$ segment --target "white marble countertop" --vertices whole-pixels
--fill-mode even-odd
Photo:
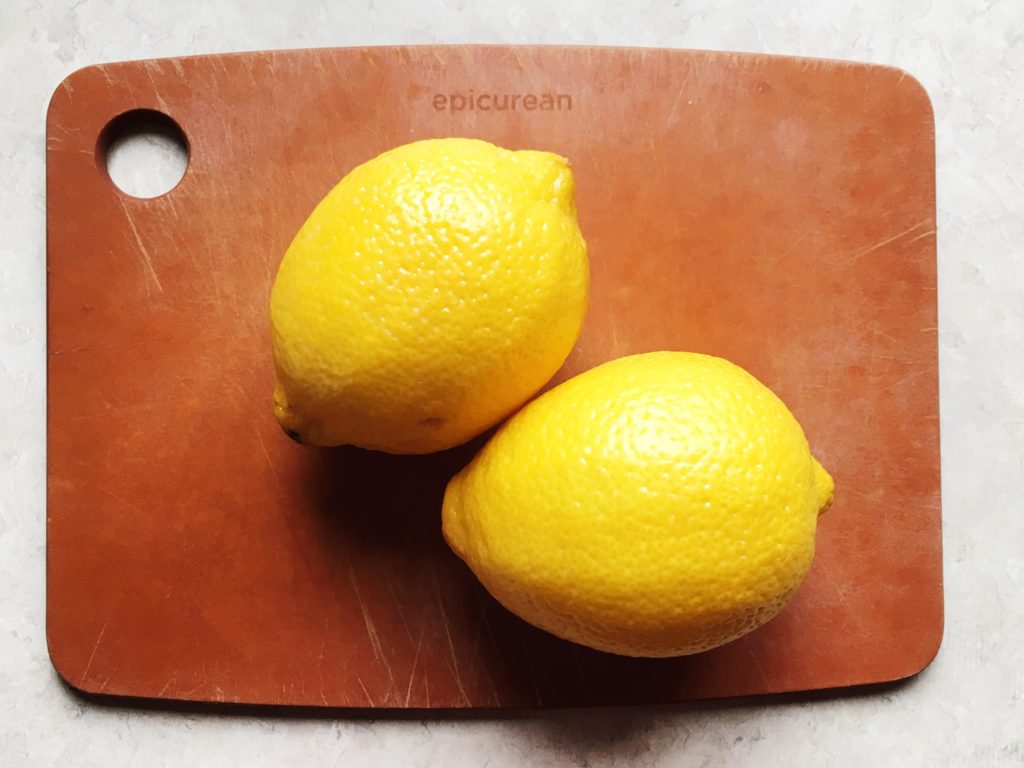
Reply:
[[[353,2],[248,3],[78,0],[7,0],[0,8],[0,223],[0,672],[0,766],[173,765],[396,765],[609,766],[613,765],[1024,766],[1024,515],[1020,513],[1024,458],[1024,8],[1018,0],[742,2],[738,0],[621,0],[614,2],[527,0],[487,3],[372,0]],[[931,667],[905,685],[883,691],[785,702],[756,700],[729,705],[558,711],[508,717],[369,720],[190,714],[99,706],[81,701],[60,683],[47,658],[44,631],[45,320],[44,117],[49,94],[61,79],[79,66],[102,61],[257,49],[432,42],[587,43],[749,51],[849,59],[897,65],[919,77],[933,98],[937,123],[941,364],[946,624],[943,646]]]

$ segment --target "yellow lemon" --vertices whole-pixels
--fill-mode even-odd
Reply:
[[[572,172],[566,159],[547,152],[506,150],[480,140],[452,138],[416,142],[388,151],[351,171],[318,205],[298,233],[282,260],[271,294],[270,315],[276,372],[275,413],[285,430],[307,444],[348,445],[399,453],[427,453],[460,444],[501,420],[531,396],[559,369],[576,341],[586,310],[589,275],[586,246],[577,223]]]
[[[450,481],[443,501],[444,536],[497,600],[527,621],[564,638],[617,654],[658,657],[698,653],[732,640],[767,622],[783,607],[803,580],[812,561],[817,516],[831,501],[834,485],[831,477],[812,456],[800,424],[774,394],[743,369],[716,357],[682,352],[658,352],[621,358],[585,372],[537,398],[504,424],[469,465]]]

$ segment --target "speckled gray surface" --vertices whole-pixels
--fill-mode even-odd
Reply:
[[[866,764],[1024,766],[1024,519],[1020,502],[1024,468],[1024,153],[1024,8],[1017,0],[814,2],[605,2],[530,0],[494,3],[388,1],[340,3],[166,3],[159,0],[54,2],[9,0],[0,7],[0,224],[0,672],[0,765],[170,765],[464,765],[468,766],[745,765],[841,766]],[[252,49],[415,42],[594,43],[751,51],[854,59],[902,66],[923,81],[933,100],[937,119],[944,520],[947,617],[944,644],[934,665],[908,684],[881,692],[782,703],[757,701],[725,706],[548,712],[508,718],[361,720],[206,715],[124,709],[84,703],[61,686],[47,659],[44,635],[44,439],[45,379],[43,130],[46,104],[53,87],[74,68],[99,61]]]

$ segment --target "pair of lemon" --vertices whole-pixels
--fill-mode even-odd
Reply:
[[[803,430],[781,401],[750,374],[720,358],[682,352],[658,352],[621,358],[577,376],[523,406],[561,366],[576,341],[586,312],[589,276],[586,245],[577,224],[571,168],[565,159],[546,152],[508,151],[474,139],[439,139],[400,146],[356,168],[331,191],[304,224],[283,259],[273,289],[270,309],[277,377],[274,411],[285,430],[310,445],[349,444],[388,452],[425,453],[457,445],[508,418],[470,464],[449,482],[442,512],[444,536],[496,599],[524,619],[561,637],[622,655],[667,656],[699,652],[741,636],[775,616],[801,583],[813,558],[816,518],[832,498],[833,480],[811,455]]]

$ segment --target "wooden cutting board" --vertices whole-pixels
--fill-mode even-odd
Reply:
[[[900,679],[923,669],[936,653],[942,629],[933,113],[921,84],[894,68],[802,59],[683,51],[549,47],[400,47],[243,54],[111,64],[80,69],[57,87],[48,114],[48,481],[47,630],[52,663],[70,686],[89,692],[172,699],[344,707],[519,707],[660,702],[826,688]],[[427,457],[394,457],[350,449],[312,450],[288,441],[272,418],[267,299],[277,262],[313,205],[352,167],[391,147],[416,139],[451,135],[481,137],[511,148],[542,148],[569,156],[575,168],[579,216],[592,256],[593,288],[586,328],[558,380],[616,356],[656,349],[696,350],[727,357],[752,371],[786,400],[839,485],[835,505],[820,521],[817,559],[802,589],[778,619],[744,639],[700,657],[640,661],[589,651],[527,626],[495,604],[441,540],[438,508],[445,483],[480,443]],[[187,135],[191,163],[179,186],[156,200],[135,199],[117,190],[105,173],[103,130],[113,118],[140,107],[168,114]]]

